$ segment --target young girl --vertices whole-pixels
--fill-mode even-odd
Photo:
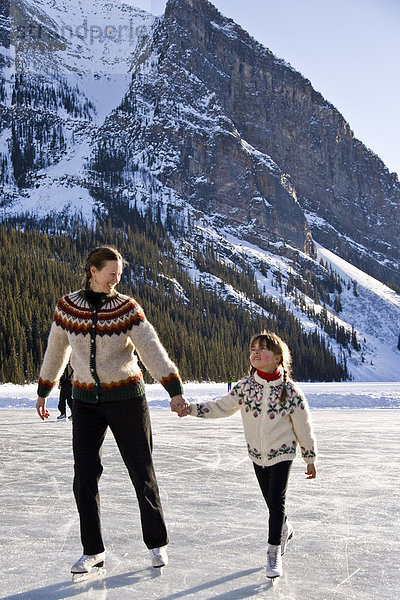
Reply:
[[[204,418],[215,418],[228,417],[240,409],[249,456],[253,462],[254,470],[269,511],[269,529],[266,577],[274,578],[282,575],[282,557],[288,541],[293,535],[293,528],[287,519],[285,513],[285,503],[288,480],[292,462],[296,454],[296,446],[300,444],[302,456],[307,465],[307,479],[312,479],[316,477],[315,461],[316,457],[316,446],[308,403],[298,387],[290,379],[291,356],[287,345],[274,333],[264,332],[253,337],[250,346],[250,374],[239,382],[230,393],[217,400],[203,403],[195,403],[180,407],[178,413],[180,417],[188,415]]]

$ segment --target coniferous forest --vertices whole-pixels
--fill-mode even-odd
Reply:
[[[37,379],[56,303],[61,295],[80,288],[85,257],[88,251],[97,245],[105,243],[116,245],[128,263],[118,290],[136,298],[155,327],[167,351],[179,367],[183,380],[224,382],[229,375],[236,381],[247,373],[249,368],[248,349],[251,336],[265,329],[271,329],[283,337],[290,347],[293,357],[293,375],[295,379],[326,381],[348,379],[346,366],[337,362],[318,333],[304,333],[299,322],[283,303],[278,303],[260,293],[250,267],[237,270],[221,264],[210,251],[207,255],[207,272],[223,272],[223,280],[264,308],[268,316],[262,317],[259,311],[253,314],[232,300],[221,296],[216,289],[207,288],[191,280],[183,264],[179,264],[166,226],[162,224],[160,218],[149,213],[141,214],[135,208],[117,222],[100,218],[90,228],[79,220],[60,216],[38,222],[28,218],[2,224],[0,231],[1,306],[0,323],[0,382],[26,383]],[[200,253],[195,259],[199,269],[204,267]]]

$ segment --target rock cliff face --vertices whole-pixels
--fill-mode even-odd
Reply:
[[[320,95],[303,76],[258,43],[231,20],[224,18],[208,0],[168,0],[164,17],[157,19],[122,2],[110,12],[111,5],[95,0],[90,5],[92,23],[87,18],[88,5],[82,0],[38,1],[17,0],[11,12],[2,8],[0,19],[0,169],[0,208],[19,204],[22,212],[29,209],[27,197],[49,207],[60,185],[73,206],[84,198],[107,206],[107,197],[125,201],[142,200],[179,207],[189,205],[217,226],[265,248],[270,244],[290,245],[315,257],[315,240],[378,279],[400,285],[400,186],[396,175],[390,174],[380,159],[357,140],[339,112]],[[22,71],[9,78],[12,42]]]
[[[254,40],[234,22],[225,18],[207,0],[169,0],[164,17],[160,22],[134,70],[131,88],[120,109],[109,118],[105,130],[109,136],[118,131],[118,142],[131,148],[128,171],[137,168],[138,156],[152,163],[152,169],[157,179],[208,215],[212,214],[248,238],[258,237],[260,243],[281,239],[313,254],[310,229],[315,240],[381,280],[399,282],[400,214],[400,187],[396,175],[390,174],[380,159],[354,138],[352,131],[338,111],[313,89],[309,81]],[[121,120],[130,124],[122,132],[119,126]]]
[[[290,174],[300,204],[306,212],[315,239],[376,276],[398,279],[400,239],[400,187],[396,175],[390,174],[380,159],[354,138],[352,131],[339,112],[314,90],[307,80],[249,37],[240,27],[222,17],[209,3],[202,0],[169,0],[165,17],[165,26],[176,36],[171,45],[176,44],[175,60],[180,55],[188,71],[199,75],[207,87],[214,90],[228,117],[234,124],[243,139],[259,152],[269,155],[284,173]]]
[[[204,27],[214,30],[209,18],[217,11],[205,2],[199,7],[197,34],[192,36],[192,6],[185,3],[168,3],[165,17],[155,30],[152,42],[143,48],[134,70],[130,90],[120,108],[107,121],[101,135],[115,148],[129,147],[129,158],[124,167],[124,181],[144,163],[157,178],[198,210],[232,228],[234,232],[260,242],[283,240],[313,255],[314,247],[307,221],[288,177],[270,157],[266,151],[261,151],[248,142],[241,132],[241,124],[233,118],[221,89],[220,79],[230,77],[220,70],[218,57],[212,55],[212,47],[205,51],[199,44],[198,36],[202,35],[203,45],[208,43],[198,28]],[[128,127],[121,127],[121,123],[128,123]]]

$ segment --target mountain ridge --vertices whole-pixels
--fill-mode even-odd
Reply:
[[[8,28],[9,49],[3,34],[7,16],[1,21],[3,96],[0,107],[0,157],[2,166],[2,218],[6,220],[28,212],[39,219],[50,214],[79,212],[90,223],[96,214],[113,214],[125,206],[157,210],[164,222],[175,220],[178,228],[173,242],[182,265],[206,285],[219,285],[227,297],[245,299],[206,272],[193,267],[188,230],[200,249],[213,242],[222,263],[240,266],[244,257],[256,267],[260,289],[283,299],[301,319],[305,329],[316,328],[330,339],[323,310],[351,334],[353,324],[360,348],[347,357],[351,373],[370,372],[379,355],[390,365],[398,355],[396,326],[400,330],[397,304],[383,311],[389,323],[388,327],[380,318],[379,353],[374,347],[377,331],[370,335],[367,321],[359,318],[353,302],[343,303],[345,296],[358,302],[363,312],[373,312],[374,299],[365,300],[361,283],[356,297],[351,289],[344,292],[317,282],[330,279],[329,270],[320,266],[318,260],[326,260],[325,249],[360,267],[372,276],[398,286],[398,198],[398,184],[378,158],[355,139],[343,116],[298,72],[248,35],[241,27],[225,17],[206,0],[169,0],[163,19],[120,5],[120,22],[113,13],[96,12],[103,4],[96,1],[91,9],[83,0],[73,0],[80,14],[72,24],[74,36],[65,30],[65,22],[47,0],[33,4],[21,0],[20,20],[34,5],[55,22],[50,38],[64,44],[68,52],[50,47],[44,63],[42,46],[29,64],[34,43],[17,38],[18,21]],[[29,68],[25,72],[12,73],[12,42]],[[111,39],[129,19],[135,35],[132,39]],[[105,35],[111,23],[110,32],[101,44],[90,43],[90,32]],[[40,102],[54,92],[56,100],[51,107],[41,111]],[[310,155],[330,165],[327,171],[305,159]],[[358,194],[341,197],[340,192],[354,183]],[[376,189],[366,205],[363,194],[368,186]],[[362,162],[367,164],[372,173],[363,181]],[[86,39],[80,39],[76,31],[86,23]],[[332,351],[340,360],[343,350],[332,342]],[[299,125],[303,112],[307,118],[303,131]],[[306,180],[313,194],[304,193]],[[296,156],[303,169],[293,167]],[[30,16],[24,23],[26,37]],[[114,63],[110,58],[118,45]],[[352,289],[351,277],[345,278]]]
[[[400,235],[400,186],[395,174],[391,174],[380,159],[355,138],[348,124],[334,107],[312,88],[310,82],[294,69],[278,60],[271,52],[252,40],[248,34],[221,16],[218,25],[208,36],[197,34],[196,27],[210,32],[210,21],[203,18],[202,7],[208,7],[213,18],[220,13],[206,0],[170,0],[166,10],[186,24],[192,34],[189,42],[195,44],[200,37],[200,48],[217,56],[219,68],[229,77],[219,77],[218,84],[226,90],[220,92],[240,129],[244,139],[259,151],[266,152],[289,178],[296,192],[297,200],[307,214],[308,223],[316,240],[354,262],[359,262],[368,273],[398,282]],[[230,34],[235,30],[235,44],[222,44],[225,30]],[[212,42],[215,33],[224,32]],[[240,43],[241,47],[240,55],[235,49]],[[393,264],[392,272],[389,276],[390,260]],[[196,47],[196,57],[202,55]],[[258,76],[254,77],[254,69],[258,69]],[[366,246],[365,253],[360,246]],[[188,14],[183,14],[186,6]]]

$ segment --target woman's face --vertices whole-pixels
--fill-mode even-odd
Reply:
[[[111,293],[120,280],[122,272],[122,263],[118,260],[108,260],[101,269],[97,269],[93,264],[90,268],[91,275],[90,288],[96,292],[103,292],[107,294]]]
[[[281,355],[274,354],[274,352],[268,349],[264,342],[257,341],[251,346],[250,357],[250,362],[253,367],[263,372],[268,373],[274,373],[277,367],[281,360]]]

